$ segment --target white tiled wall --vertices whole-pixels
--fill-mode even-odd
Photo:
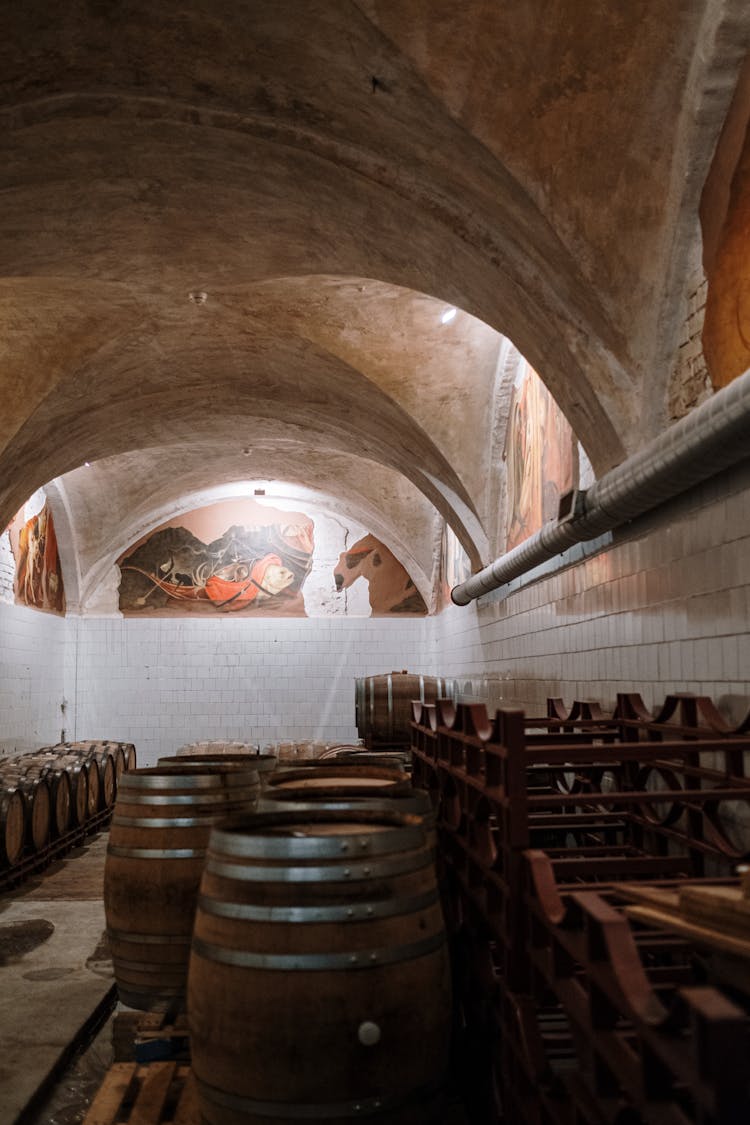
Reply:
[[[750,467],[716,480],[674,505],[658,519],[642,521],[602,553],[534,581],[517,582],[508,597],[492,596],[478,607],[453,608],[432,619],[165,619],[61,618],[20,607],[0,604],[0,747],[36,745],[58,738],[63,727],[70,737],[111,737],[135,741],[145,763],[191,739],[218,737],[266,742],[282,737],[354,738],[353,678],[398,668],[458,677],[465,688],[495,705],[521,705],[539,714],[547,695],[598,699],[611,706],[619,689],[640,690],[649,706],[661,701],[669,690],[687,690],[709,694],[736,720],[750,707]]]
[[[69,624],[64,618],[19,606],[0,603],[0,753],[8,753],[58,741],[62,730],[66,725],[66,716],[63,710],[65,650]]]
[[[427,619],[310,620],[298,619],[83,619],[69,621],[75,633],[70,644],[77,657],[68,661],[67,690],[75,705],[75,737],[108,737],[135,742],[143,765],[193,739],[211,738],[264,742],[286,737],[346,741],[356,738],[354,719],[354,679],[358,676],[401,668],[427,673]]]
[[[462,678],[466,689],[496,705],[520,705],[539,714],[548,695],[561,695],[568,703],[579,697],[613,704],[618,690],[639,690],[649,705],[661,702],[668,692],[676,690],[710,694],[730,718],[739,719],[750,709],[750,468],[721,477],[670,506],[659,519],[641,520],[606,550],[582,562],[535,581],[517,582],[509,596],[491,595],[469,608],[452,607],[435,621],[434,651],[444,673]]]

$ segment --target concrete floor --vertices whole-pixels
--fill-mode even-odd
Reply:
[[[102,886],[107,834],[101,834],[13,892],[0,895],[0,1123],[7,1125],[35,1120],[41,1125],[45,1118],[32,1115],[39,1092],[68,1060],[71,1044],[85,1037],[85,1030],[97,1011],[108,1008],[108,998],[113,986],[111,964],[103,947],[104,921]]]

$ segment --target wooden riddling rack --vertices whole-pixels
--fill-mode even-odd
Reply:
[[[750,1121],[750,977],[731,971],[705,940],[636,903],[644,888],[674,899],[682,887],[717,885],[739,894],[735,871],[747,844],[736,838],[737,810],[750,812],[748,723],[733,731],[705,697],[671,696],[653,716],[636,695],[622,695],[614,714],[606,715],[597,704],[550,701],[544,718],[526,718],[522,711],[502,710],[491,720],[483,704],[415,703],[412,742],[414,784],[430,790],[437,807],[442,888],[454,960],[457,1066],[471,1120],[492,1125],[745,1125]]]
[[[123,772],[136,767],[136,752],[133,744],[101,740],[57,744],[35,751],[0,759],[0,793],[2,846],[0,850],[0,891],[17,884],[84,841],[85,837],[106,826],[111,816],[119,778]]]

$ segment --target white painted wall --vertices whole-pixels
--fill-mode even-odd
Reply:
[[[631,526],[630,534],[595,556],[546,577],[515,582],[508,595],[490,595],[470,607],[449,609],[434,621],[434,658],[444,674],[462,678],[465,690],[496,705],[522,706],[532,713],[543,713],[547,695],[561,695],[568,703],[577,698],[596,699],[613,706],[618,690],[639,690],[649,705],[660,703],[669,691],[689,691],[712,696],[730,718],[738,720],[750,709],[750,466],[721,477],[672,504],[658,519],[644,519]]]
[[[750,467],[722,477],[676,503],[658,520],[639,521],[628,537],[574,566],[515,586],[508,597],[490,597],[480,607],[452,608],[434,619],[189,619],[60,618],[23,607],[0,604],[0,747],[38,745],[58,738],[64,726],[69,737],[110,737],[135,741],[144,762],[196,738],[221,737],[268,741],[286,737],[346,740],[354,738],[354,677],[398,668],[457,677],[469,691],[495,705],[521,705],[538,714],[547,695],[598,699],[611,706],[619,689],[640,690],[649,706],[661,702],[668,691],[685,690],[712,695],[731,718],[741,718],[750,704]],[[65,717],[59,706],[68,699]]]
[[[174,753],[183,743],[208,738],[264,742],[286,738],[349,741],[356,738],[354,719],[354,680],[358,676],[403,668],[428,673],[428,619],[162,619],[69,619],[72,631],[66,687],[75,717],[73,729],[76,738],[105,737],[135,742],[141,764],[153,763],[159,754]]]
[[[64,671],[69,622],[65,619],[45,612],[0,602],[0,753],[10,753],[58,741],[67,721],[61,706],[65,697]]]

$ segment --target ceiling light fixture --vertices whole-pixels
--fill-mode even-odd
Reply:
[[[457,313],[457,309],[454,307],[450,307],[442,314],[441,319],[441,323],[444,325],[450,323],[455,317]]]

